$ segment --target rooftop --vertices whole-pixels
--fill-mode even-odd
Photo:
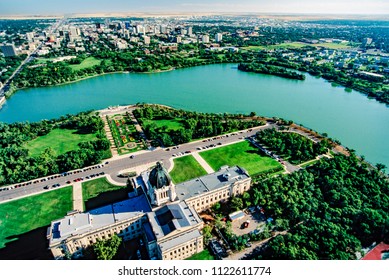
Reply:
[[[201,194],[207,192],[215,190],[231,184],[237,181],[250,178],[246,170],[238,166],[234,166],[232,167],[228,167],[222,168],[218,171],[214,173],[190,180],[176,185],[176,191],[178,198],[182,201]]]
[[[148,212],[151,212],[151,208],[144,194],[137,197],[131,198],[120,202],[95,209],[85,213],[77,213],[72,215],[68,215],[61,219],[52,222],[50,229],[50,242],[60,242],[72,235],[78,235],[97,230],[104,227],[114,224],[115,222],[127,220],[143,215]]]
[[[164,252],[171,249],[178,245],[182,244],[191,240],[202,236],[198,229],[195,229],[195,230],[187,232],[173,239],[168,240],[166,241],[162,241],[160,244],[161,251]]]
[[[154,233],[156,238],[160,239],[174,231],[194,226],[202,222],[202,221],[195,211],[187,205],[184,201],[179,203],[166,205],[153,212],[147,213],[149,222]]]
[[[389,250],[389,244],[386,244],[382,242],[376,246],[363,257],[362,260],[378,260],[389,259],[389,254],[388,256]]]

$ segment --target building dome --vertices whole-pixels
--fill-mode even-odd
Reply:
[[[149,181],[152,186],[157,189],[162,188],[162,187],[171,185],[171,178],[167,171],[162,165],[160,162],[157,162],[156,167],[150,172],[149,177]]]

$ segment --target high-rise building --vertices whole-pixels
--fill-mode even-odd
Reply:
[[[125,39],[130,39],[130,34],[129,30],[124,30],[123,34]]]
[[[187,35],[190,36],[193,34],[192,31],[192,27],[190,26],[188,27],[187,28]]]
[[[72,26],[69,28],[69,30],[72,36],[80,36],[81,34],[80,29],[76,27]]]
[[[365,38],[363,41],[363,45],[366,46],[371,45],[373,43],[373,39],[371,38]]]
[[[207,35],[203,35],[202,38],[202,42],[205,43],[209,43],[209,36]]]
[[[136,33],[141,34],[145,34],[146,32],[145,31],[145,27],[141,25],[137,25],[136,28]]]
[[[222,40],[222,34],[221,33],[217,33],[215,36],[215,41],[217,42],[221,42]]]
[[[26,35],[28,42],[33,42],[34,41],[35,33],[33,32],[30,32],[26,33]]]
[[[149,45],[150,43],[150,37],[148,36],[143,36],[144,41],[145,45]]]
[[[166,26],[162,26],[161,24],[160,28],[160,32],[164,34],[168,33],[167,32],[167,27]]]
[[[6,58],[7,57],[16,56],[17,54],[16,49],[14,45],[15,44],[3,44],[5,45],[1,45],[0,48]]]
[[[131,25],[130,26],[130,22],[126,21],[125,24],[125,29],[129,30]]]

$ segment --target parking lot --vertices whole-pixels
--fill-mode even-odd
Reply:
[[[246,234],[260,227],[265,224],[265,216],[259,212],[256,212],[253,214],[247,212],[243,212],[246,214],[242,218],[232,221],[232,229],[233,233],[239,236]],[[242,223],[249,222],[247,227],[244,227]]]

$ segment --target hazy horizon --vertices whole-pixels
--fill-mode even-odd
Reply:
[[[48,1],[40,0],[13,0],[12,2],[7,0],[0,0],[0,15],[3,16],[53,15],[76,14],[138,13],[163,14],[170,13],[174,14],[179,13],[234,13],[277,14],[285,14],[356,15],[389,15],[389,3],[385,0],[373,0],[369,1],[361,0],[329,0],[325,1],[303,0],[242,0],[238,1],[228,0],[223,1],[219,0],[212,1],[200,0],[195,1],[191,0],[186,1],[172,0],[151,0],[142,2],[131,0],[112,0],[108,1],[98,0],[52,0]]]

